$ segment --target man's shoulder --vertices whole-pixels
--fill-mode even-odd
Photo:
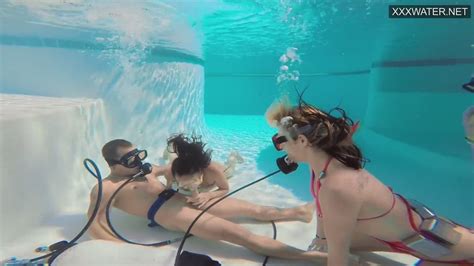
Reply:
[[[102,195],[107,195],[113,192],[114,186],[114,184],[107,178],[106,178],[102,180]],[[92,188],[91,191],[91,195],[96,197],[99,191],[99,184],[95,184]]]

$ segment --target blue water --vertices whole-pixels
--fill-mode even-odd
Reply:
[[[361,130],[355,137],[365,156],[372,161],[365,167],[388,185],[405,196],[417,198],[442,214],[474,227],[474,166],[470,148],[464,140],[462,112],[474,102],[474,97],[459,87],[469,80],[474,68],[474,24],[472,19],[454,19],[398,20],[388,19],[387,6],[401,1],[323,1],[260,0],[238,1],[160,1],[154,0],[133,2],[121,1],[116,3],[91,1],[63,4],[52,1],[3,1],[0,5],[3,26],[0,30],[1,65],[0,92],[64,97],[87,97],[104,99],[114,136],[126,137],[153,149],[162,149],[167,136],[178,131],[203,133],[216,158],[223,161],[230,150],[237,150],[247,159],[243,166],[254,170],[255,178],[276,169],[275,159],[284,154],[274,150],[270,140],[275,131],[266,124],[263,114],[273,101],[283,96],[296,97],[296,89],[305,90],[304,99],[326,110],[338,106],[344,108],[352,119],[361,121]],[[287,188],[302,200],[310,201],[308,168],[302,164],[294,174],[273,176],[270,181]],[[445,3],[433,0],[430,4]]]
[[[396,142],[387,138],[376,136],[363,125],[354,137],[357,144],[361,149],[365,157],[370,160],[364,167],[397,193],[401,194],[408,198],[414,198],[428,205],[441,215],[470,226],[473,222],[472,165],[468,160],[460,160],[456,158],[443,156],[428,152],[418,147]],[[224,160],[229,150],[238,150],[247,161],[243,167],[252,168],[256,165],[254,180],[278,169],[275,162],[276,158],[283,156],[283,152],[276,151],[271,141],[271,136],[277,131],[266,124],[265,116],[223,115],[208,115],[204,116],[209,130],[208,140],[210,148],[214,150],[214,157],[218,160]],[[312,201],[309,184],[310,180],[309,167],[301,164],[296,171],[288,175],[280,173],[270,178],[270,182],[280,185],[292,191],[294,195],[305,201]]]
[[[265,5],[255,6],[248,2],[243,7],[214,13],[207,22],[210,39],[205,44],[206,67],[205,100],[206,122],[211,131],[220,132],[229,137],[240,139],[235,145],[240,149],[253,148],[251,157],[263,174],[275,170],[275,159],[282,155],[273,149],[269,138],[274,132],[266,125],[262,116],[269,104],[284,94],[295,100],[296,90],[307,88],[304,95],[305,100],[325,110],[338,106],[344,108],[352,119],[361,121],[362,129],[356,137],[359,146],[370,161],[365,168],[397,192],[425,203],[439,213],[470,226],[474,226],[474,165],[470,148],[463,139],[462,112],[474,103],[474,97],[461,89],[459,85],[468,81],[474,68],[474,49],[473,20],[390,20],[385,16],[388,5],[398,1],[361,1],[354,3],[339,1],[305,1],[300,5],[288,1],[269,12]],[[308,168],[304,165],[289,176],[277,175],[270,181],[288,188],[303,200],[310,200]],[[277,82],[282,64],[278,60],[288,47],[297,47],[302,62],[289,67],[299,70],[299,81]],[[274,16],[284,8],[293,7],[289,15],[297,18],[290,23],[280,24]],[[261,20],[250,14],[249,9],[263,14]],[[300,31],[291,31],[297,27]]]

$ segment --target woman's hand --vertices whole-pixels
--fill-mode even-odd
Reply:
[[[193,205],[195,207],[199,209],[203,209],[206,204],[211,198],[209,194],[207,193],[200,193],[194,196],[188,197],[187,198],[187,203],[189,203]]]

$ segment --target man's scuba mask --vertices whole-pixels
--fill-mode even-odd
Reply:
[[[142,166],[142,162],[147,156],[147,151],[145,150],[141,150],[135,149],[131,151],[122,156],[119,160],[115,160],[114,162],[115,164],[119,164],[125,167],[129,168],[133,168]]]

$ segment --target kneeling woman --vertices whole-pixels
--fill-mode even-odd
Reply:
[[[268,122],[277,127],[279,132],[273,138],[276,149],[287,151],[290,161],[308,163],[312,171],[311,190],[316,202],[318,221],[317,235],[310,248],[320,250],[328,250],[328,265],[347,265],[350,251],[389,251],[407,253],[419,258],[424,262],[471,265],[474,260],[474,234],[468,229],[446,219],[437,216],[425,206],[415,201],[410,202],[400,195],[396,194],[373,175],[362,168],[363,158],[359,149],[352,140],[352,134],[356,128],[342,109],[335,109],[341,113],[341,117],[336,117],[304,102],[301,98],[298,106],[291,106],[287,103],[283,102],[271,106],[266,113]]]

